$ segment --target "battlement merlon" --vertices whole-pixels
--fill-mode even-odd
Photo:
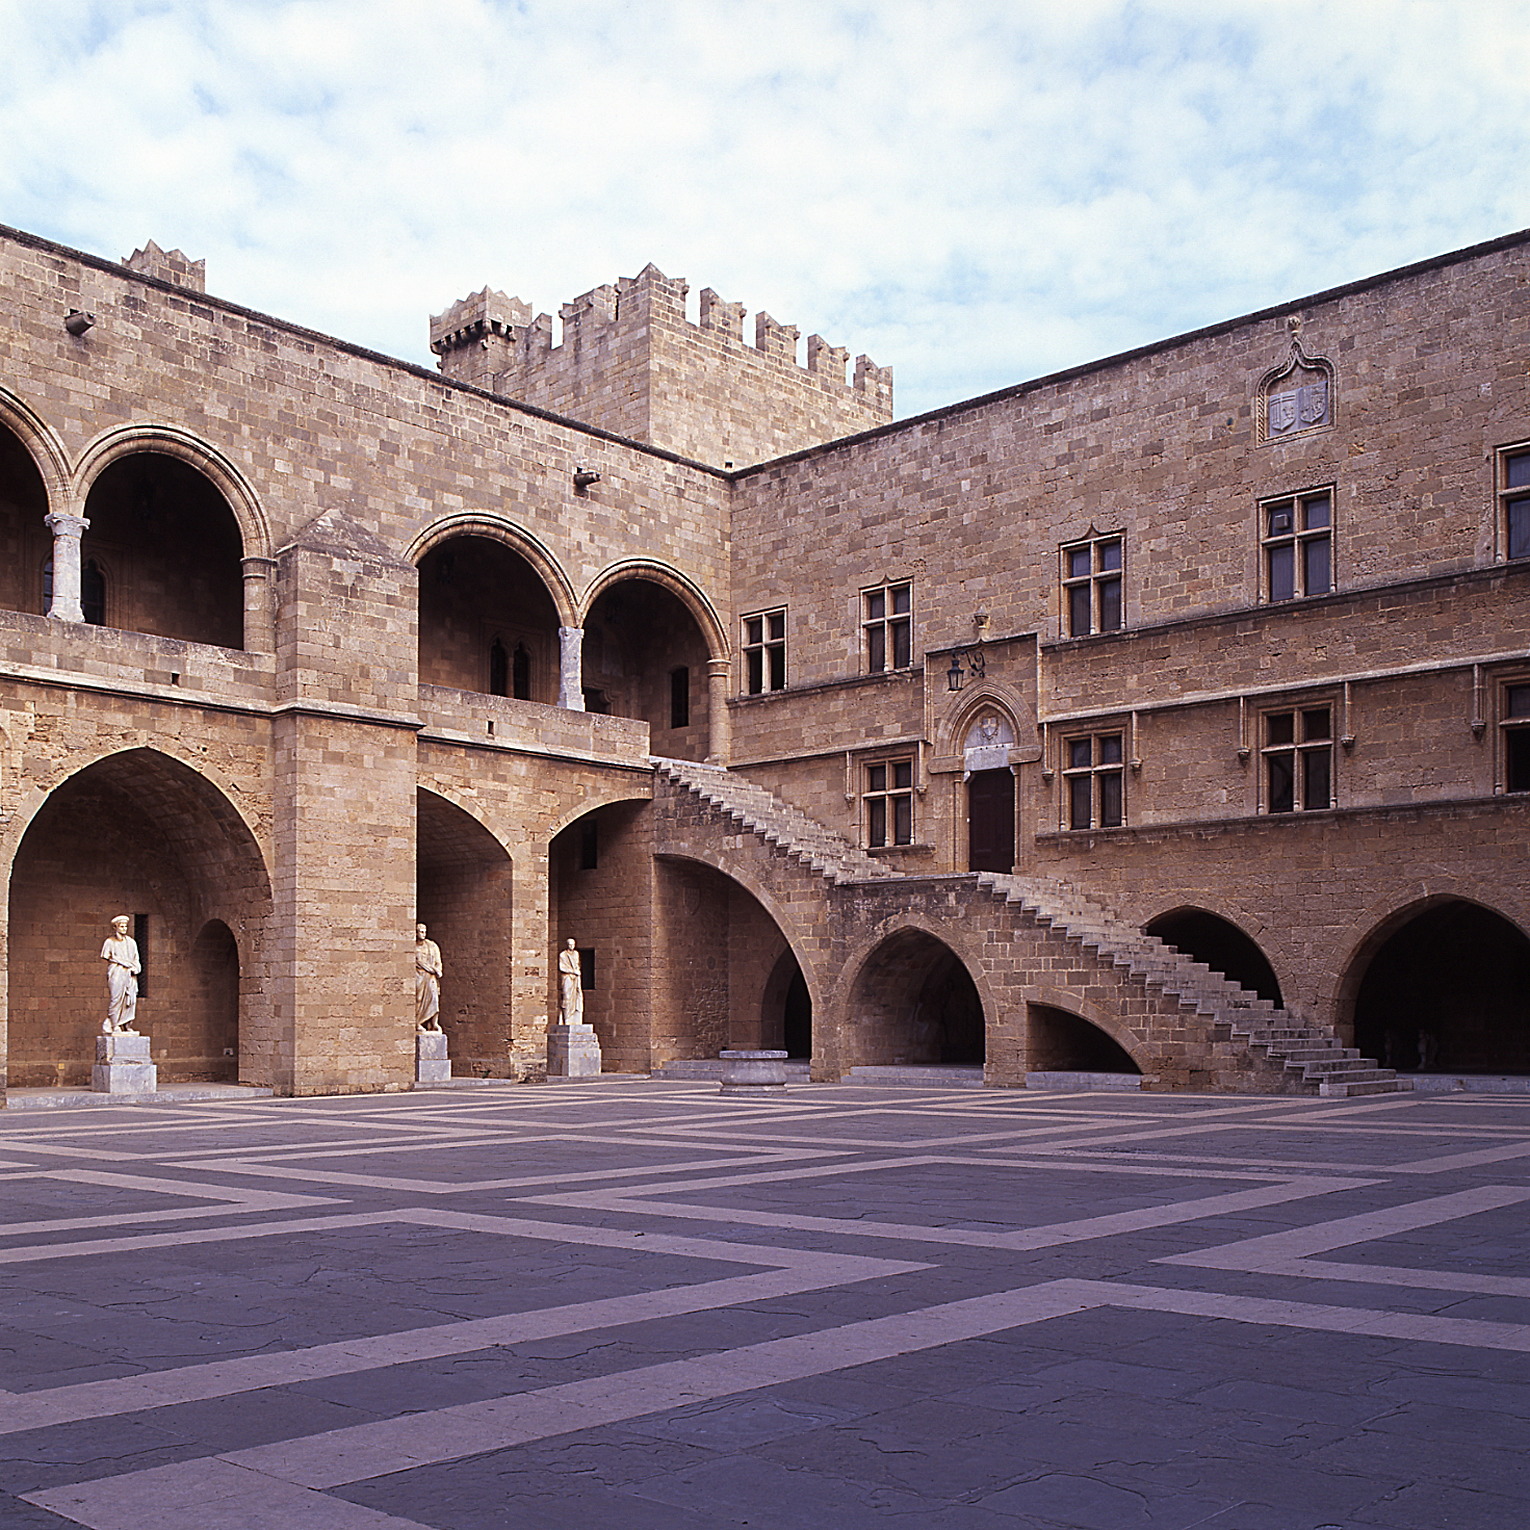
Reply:
[[[532,321],[531,307],[521,300],[486,287],[455,302],[441,314],[430,318],[430,349],[439,356],[482,340],[491,335],[513,339],[515,331],[525,328]]]
[[[178,248],[167,252],[151,239],[122,260],[122,265],[131,271],[165,281],[190,291],[205,292],[205,260],[193,261]]]
[[[868,356],[863,354],[856,357],[853,381],[853,388],[864,395],[867,403],[888,419],[892,418],[893,368],[881,367],[872,362]]]

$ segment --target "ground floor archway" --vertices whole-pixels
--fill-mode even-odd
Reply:
[[[1031,1003],[1027,1006],[1028,1016],[1027,1060],[1029,1071],[1140,1074],[1141,1070],[1128,1052],[1103,1029],[1073,1012],[1042,1003]]]
[[[795,955],[788,949],[781,952],[766,983],[762,999],[760,1026],[760,1046],[785,1051],[792,1060],[809,1060],[812,1055],[812,1000],[808,984]]]
[[[1256,941],[1231,921],[1202,908],[1184,907],[1166,913],[1150,921],[1144,928],[1144,932],[1161,940],[1195,961],[1199,961],[1246,989],[1278,1006],[1282,1004],[1281,990],[1274,969]]]
[[[1476,903],[1452,897],[1391,922],[1361,956],[1347,986],[1353,991],[1354,1044],[1365,1054],[1404,1071],[1530,1074],[1530,939],[1508,919]]]
[[[504,1077],[510,1074],[513,891],[511,858],[497,838],[472,815],[434,792],[417,791],[416,860],[416,916],[442,951],[440,1023],[447,1036],[454,1072],[461,1076]]]
[[[921,930],[907,929],[893,934],[868,954],[852,987],[849,1022],[853,1043],[852,1066],[879,1065],[981,1064],[986,1060],[983,1005],[971,974],[956,953],[941,940]]]
[[[226,797],[195,770],[153,749],[134,749],[98,760],[57,786],[30,822],[12,861],[8,902],[8,1081],[11,1087],[87,1087],[105,1009],[105,976],[99,953],[112,916],[128,914],[144,959],[136,1028],[148,1035],[161,1082],[279,1082],[279,1046],[265,999],[264,935],[270,908],[269,885],[259,847]]]

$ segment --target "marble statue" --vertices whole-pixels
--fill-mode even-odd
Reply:
[[[107,962],[108,1012],[102,1026],[103,1034],[139,1034],[134,1028],[138,990],[137,978],[142,969],[140,955],[136,942],[128,933],[132,923],[128,915],[118,915],[109,922],[113,933],[103,945],[99,956]]]
[[[583,1024],[583,996],[581,963],[575,941],[570,938],[558,956],[557,965],[559,980],[559,1011],[558,1024],[566,1026]]]
[[[440,986],[443,970],[441,951],[437,943],[427,937],[427,925],[417,922],[415,954],[415,1004],[417,1027],[420,1031],[439,1032]]]

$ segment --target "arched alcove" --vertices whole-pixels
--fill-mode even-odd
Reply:
[[[527,559],[500,539],[464,532],[435,543],[419,562],[419,674],[422,683],[552,704],[558,700],[559,648],[557,608],[544,582]]]
[[[45,523],[49,505],[43,477],[31,455],[17,435],[0,422],[0,608],[44,615],[42,569],[51,549],[52,538]]]
[[[95,761],[56,787],[32,817],[12,862],[9,885],[9,1076],[12,1086],[87,1086],[105,1006],[105,976],[99,954],[111,916],[130,915],[145,960],[137,1027],[149,1036],[162,1083],[239,1079],[274,1085],[278,1042],[265,1001],[264,933],[270,910],[269,884],[259,849],[242,819],[217,787],[188,766],[152,749],[133,749]]]
[[[1140,1074],[1141,1070],[1126,1050],[1100,1027],[1072,1012],[1043,1003],[1030,1003],[1027,1007],[1028,1015],[1027,1062],[1030,1071]]]
[[[853,1037],[853,1065],[946,1064],[981,1065],[985,1057],[983,1006],[975,984],[963,961],[943,942],[924,931],[908,929],[895,933],[874,949],[863,963],[852,990],[850,1024]]]
[[[1530,939],[1508,919],[1476,903],[1453,897],[1392,918],[1365,944],[1343,987],[1353,994],[1354,1045],[1363,1053],[1398,1069],[1434,1072],[1530,1074]]]
[[[243,647],[244,594],[241,561],[244,552],[238,522],[228,502],[211,480],[188,462],[164,452],[144,450],[115,458],[102,469],[90,487],[84,512],[90,523],[81,543],[82,560],[94,564],[103,587],[100,593],[102,625],[235,649]]]
[[[1201,962],[1259,997],[1279,1006],[1283,1001],[1276,974],[1260,946],[1239,927],[1226,919],[1201,908],[1183,907],[1158,916],[1144,927],[1144,932],[1161,940],[1195,961]]]
[[[667,757],[703,760],[710,746],[708,647],[701,625],[679,596],[656,580],[633,575],[608,584],[594,600],[584,624],[583,677],[586,709],[649,722],[653,752]]]
[[[511,858],[497,838],[468,812],[431,791],[417,792],[416,856],[416,916],[442,951],[440,1024],[446,1034],[454,1071],[463,1076],[505,1077],[510,1075],[511,1002],[513,949],[513,870]]]
[[[797,958],[789,948],[781,952],[772,969],[762,996],[759,1045],[766,1048],[786,1050],[790,1058],[806,1060],[812,1057],[812,1004],[811,993]]]

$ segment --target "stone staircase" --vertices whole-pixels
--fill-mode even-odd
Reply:
[[[1339,1097],[1402,1092],[1412,1085],[1341,1044],[1333,1033],[1308,1025],[1210,968],[1119,919],[1106,905],[1059,878],[972,873],[972,880],[1002,904],[1019,908],[1060,935],[1196,1013],[1211,1017],[1226,1041],[1247,1047],[1286,1075],[1293,1092]],[[653,763],[662,776],[719,811],[741,830],[754,834],[834,886],[897,879],[888,867],[757,784],[724,768],[655,756]]]
[[[1331,1032],[1310,1026],[1205,965],[1115,917],[1105,905],[1060,879],[978,872],[976,881],[1009,905],[1017,905],[1098,956],[1130,972],[1147,984],[1228,1027],[1228,1038],[1261,1053],[1301,1081],[1303,1088],[1329,1098],[1402,1092],[1412,1087],[1391,1069],[1378,1066],[1355,1049],[1344,1047]]]
[[[659,773],[725,813],[742,829],[758,835],[822,877],[836,884],[888,878],[894,874],[883,864],[762,787],[723,768],[688,761],[654,757],[654,763]]]

